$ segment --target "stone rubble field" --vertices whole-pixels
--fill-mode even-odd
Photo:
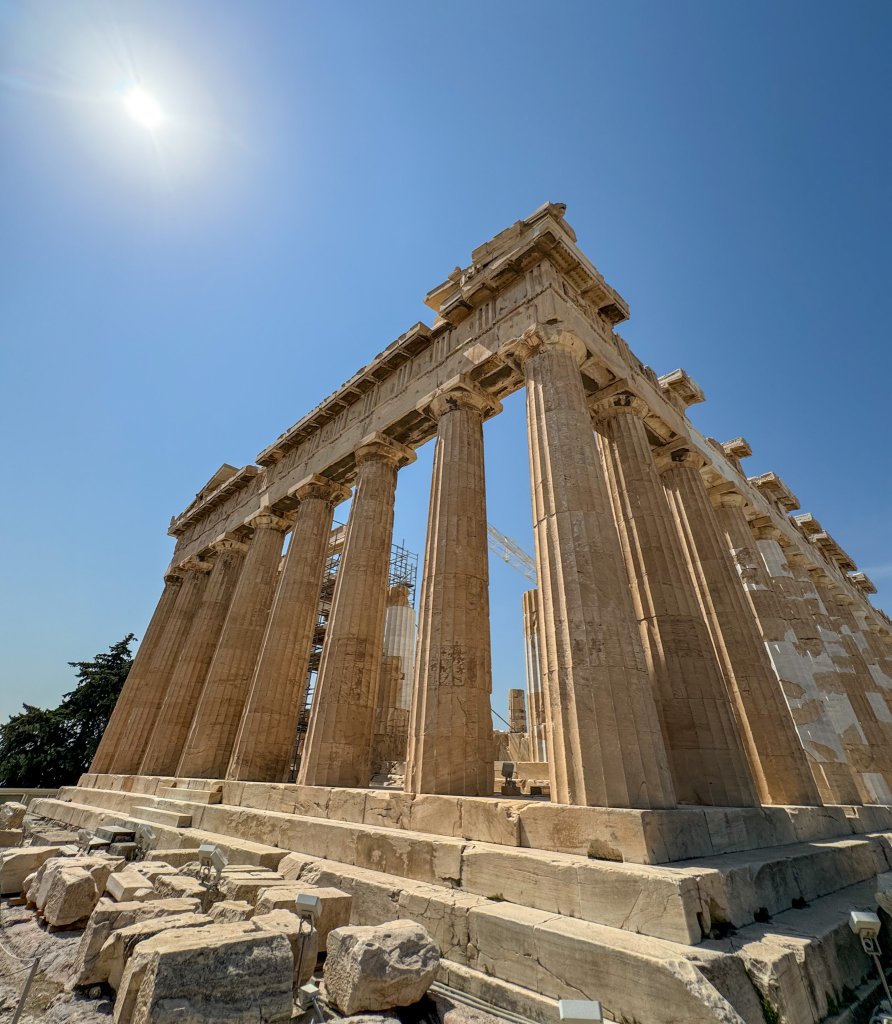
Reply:
[[[7,847],[0,857],[0,1019],[11,1020],[33,958],[41,958],[21,1019],[22,1024],[243,1024],[276,1024],[294,1019],[318,1020],[312,1009],[298,1008],[299,987],[311,981],[320,987],[319,1010],[325,1018],[352,1019],[369,1024],[392,1024],[402,1008],[410,1007],[407,1019],[419,1020],[432,1013],[447,1024],[485,1024],[489,1014],[428,993],[440,967],[440,950],[423,926],[408,920],[367,927],[349,927],[352,897],[339,889],[296,882],[256,864],[224,866],[216,878],[203,877],[195,851],[153,851],[147,860],[131,861],[107,851],[84,853],[75,834],[45,828],[27,838],[31,845]],[[315,921],[298,917],[294,900],[301,894],[316,896],[322,908]],[[24,813],[16,822],[20,842]]]

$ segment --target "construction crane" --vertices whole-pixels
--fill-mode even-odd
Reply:
[[[490,523],[487,523],[490,550],[511,567],[522,575],[535,586],[537,582],[537,573],[535,564],[532,557],[515,542],[503,534]]]

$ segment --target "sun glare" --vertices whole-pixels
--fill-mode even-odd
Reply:
[[[154,98],[140,87],[134,87],[125,94],[123,101],[126,109],[129,114],[136,122],[149,129],[157,127],[164,120],[164,115],[160,106]]]

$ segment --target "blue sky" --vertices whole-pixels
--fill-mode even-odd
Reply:
[[[583,249],[632,306],[622,334],[659,374],[682,365],[706,391],[707,403],[691,411],[697,427],[721,441],[743,433],[754,447],[748,473],[775,470],[878,584],[876,603],[892,608],[889,424],[890,53],[892,10],[886,3],[396,3],[190,0],[102,3],[0,2],[0,439],[3,458],[0,717],[24,701],[52,705],[72,684],[66,661],[89,658],[131,630],[141,636],[156,601],[172,545],[165,526],[222,462],[242,465],[410,325],[433,316],[421,299],[480,243],[548,200],[564,202]],[[530,550],[532,546],[522,395],[515,395],[487,428],[489,519]],[[523,683],[519,575],[495,561],[491,589],[496,705],[502,711],[507,687]],[[395,538],[422,550],[431,460],[430,445],[400,477]],[[126,117],[120,93],[136,81],[156,96],[167,117],[154,136]]]

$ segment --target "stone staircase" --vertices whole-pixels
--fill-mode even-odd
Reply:
[[[815,1024],[836,1011],[871,969],[846,925],[848,909],[873,909],[874,875],[892,867],[892,834],[856,832],[746,851],[734,851],[661,865],[622,862],[507,844],[509,822],[495,799],[487,828],[466,829],[489,839],[437,834],[406,827],[397,794],[352,790],[315,794],[328,817],[269,808],[283,805],[280,788],[190,780],[132,779],[127,790],[120,779],[107,776],[82,779],[95,784],[61,790],[58,799],[34,801],[31,812],[79,827],[109,820],[147,821],[157,833],[157,847],[184,848],[214,841],[228,850],[231,859],[274,867],[284,876],[342,888],[353,893],[355,923],[375,923],[406,916],[426,924],[447,957],[444,976],[459,977],[466,990],[544,1021],[553,1020],[555,998],[598,998],[616,1020],[648,1024],[708,1022],[763,1024],[767,1020]],[[831,820],[848,824],[853,817],[834,815]],[[301,810],[314,809],[303,792]]]

